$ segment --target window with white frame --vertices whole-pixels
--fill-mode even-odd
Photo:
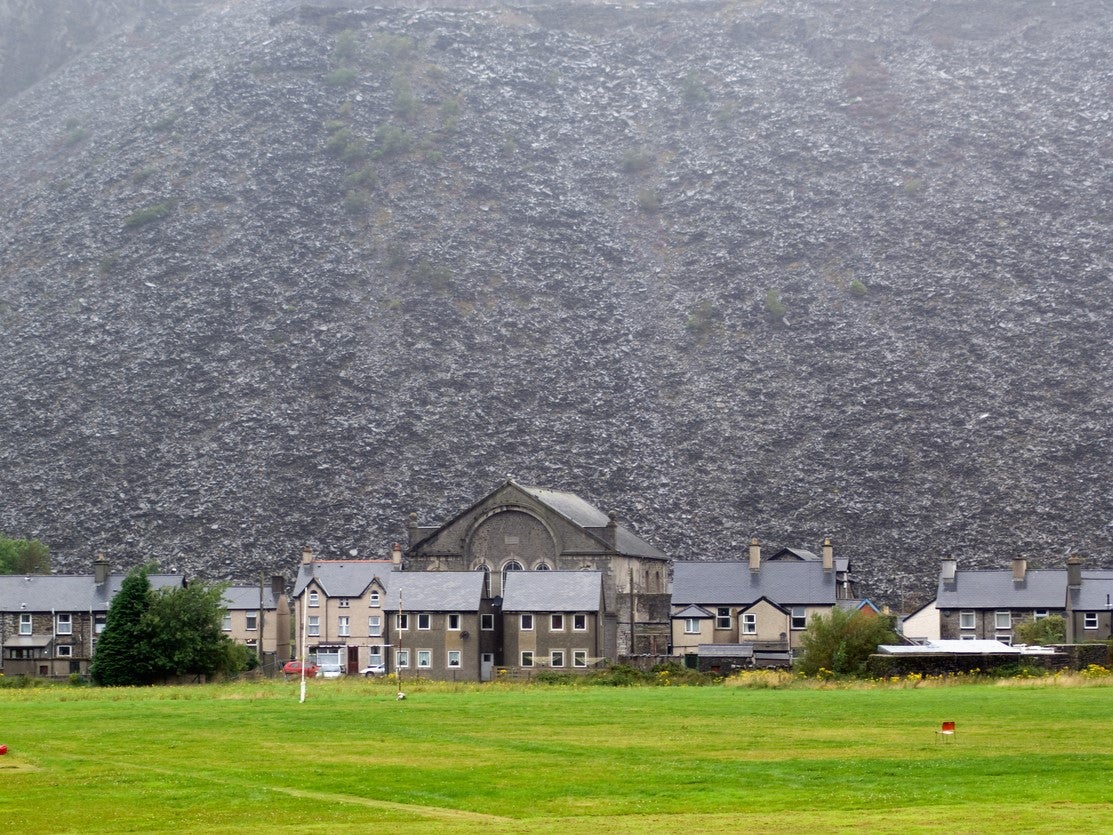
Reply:
[[[1096,612],[1089,612],[1084,614],[1083,628],[1087,630],[1094,630],[1098,629],[1098,616]]]
[[[318,637],[320,634],[320,617],[315,615],[313,616],[308,616],[307,623],[307,635],[313,637]]]
[[[557,668],[561,668],[565,666],[565,654],[563,650],[552,650],[550,653],[550,667]]]
[[[59,635],[68,635],[72,634],[72,615],[68,613],[59,613],[56,616],[55,633]]]
[[[32,615],[29,613],[21,613],[19,623],[19,635],[32,635]]]
[[[232,615],[226,611],[222,618],[222,631],[228,632],[232,631]]]
[[[576,650],[572,650],[572,666],[575,668],[582,668],[587,667],[587,650],[580,649]]]
[[[572,619],[573,627],[573,631],[587,631],[588,627],[587,615],[584,613],[575,613]]]
[[[350,608],[350,598],[340,598],[338,601],[338,608]]]
[[[1033,620],[1037,621],[1045,619],[1049,616],[1049,610],[1035,610],[1033,614]]]
[[[395,653],[395,664],[396,668],[408,668],[410,655],[408,649],[398,649]]]
[[[337,622],[338,635],[344,637],[350,636],[350,616],[339,616]]]
[[[700,619],[696,618],[688,618],[684,620],[685,626],[684,630],[686,634],[700,634]]]
[[[258,643],[257,639],[252,638],[245,641],[245,645],[250,648],[257,649]]]
[[[742,615],[742,628],[743,634],[752,635],[757,634],[757,618],[755,613],[746,613]]]
[[[480,628],[484,631],[493,631],[495,627],[495,619],[493,614],[489,613],[485,613],[480,615]]]
[[[431,615],[427,613],[421,613],[417,615],[417,628],[420,630],[431,630]]]
[[[258,629],[258,612],[247,612],[245,618],[245,622],[246,630],[250,631],[254,631]]]
[[[308,593],[308,607],[319,607],[319,595],[318,591],[314,590]]]
[[[457,613],[450,613],[447,617],[447,629],[450,631],[459,631],[461,627],[461,616]]]
[[[369,596],[369,604],[371,607],[378,608],[380,605],[380,593],[377,591],[372,591]]]
[[[419,649],[417,652],[417,664],[418,668],[430,668],[432,665],[432,651],[427,649]]]
[[[976,635],[972,634],[960,634],[960,640],[969,641],[976,640]]]
[[[397,615],[397,621],[396,625],[399,630],[408,630],[409,618],[408,614],[403,614],[401,613]]]
[[[96,614],[94,617],[94,632],[97,636],[105,630],[107,619],[107,614]]]
[[[534,664],[534,652],[528,650],[520,652],[520,666],[524,668],[531,668]]]
[[[801,630],[806,628],[807,612],[806,607],[802,606],[792,606],[791,613],[790,627],[794,630]]]
[[[995,629],[1002,630],[1011,629],[1011,611],[995,611]]]
[[[523,631],[530,631],[534,629],[533,614],[521,614],[520,619],[520,629]]]
[[[57,657],[64,658],[72,657],[72,646],[68,645],[58,645],[56,648]]]
[[[565,627],[564,622],[564,614],[551,614],[550,619],[550,631],[564,631]]]
[[[381,665],[383,662],[382,652],[379,646],[371,646],[369,654],[369,664],[372,666]]]
[[[382,634],[382,617],[377,615],[373,616],[369,616],[368,623],[368,632],[371,637],[380,637]]]
[[[461,650],[449,650],[447,653],[447,666],[450,668],[461,668]]]
[[[971,630],[975,629],[975,612],[971,610],[968,610],[959,612],[959,623],[960,629],[967,630]]]
[[[729,607],[717,607],[716,622],[716,628],[721,629],[730,629],[732,626],[732,622],[731,611]]]

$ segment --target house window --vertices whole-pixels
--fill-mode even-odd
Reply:
[[[743,633],[749,635],[753,635],[757,633],[757,621],[756,614],[751,613],[747,613],[742,615],[742,625]]]
[[[246,614],[246,630],[251,631],[257,630],[258,626],[258,612],[251,612]]]
[[[432,664],[431,663],[432,651],[427,649],[421,649],[417,651],[417,664],[418,668],[431,668]]]
[[[530,631],[534,629],[533,620],[533,614],[522,614],[520,617],[520,628],[524,631]]]
[[[550,631],[564,631],[564,618],[563,614],[552,614],[550,618]]]
[[[553,650],[550,654],[550,667],[557,668],[562,668],[565,664],[565,655],[563,650]]]
[[[536,566],[535,570],[540,571],[547,571],[551,570],[550,566],[545,562],[541,562]]]
[[[372,666],[381,665],[383,662],[383,658],[381,650],[377,645],[370,648],[369,659],[369,664]]]
[[[1011,611],[995,611],[995,628],[999,630],[1004,630],[1011,629]]]
[[[967,630],[975,629],[975,612],[968,610],[966,611],[961,611],[959,615],[959,621],[960,629]]]
[[[1011,633],[998,633],[996,636],[996,640],[1001,643],[1008,645],[1011,645],[1012,636]]]
[[[308,603],[309,607],[319,607],[319,593],[315,590],[309,592],[308,599]]]
[[[521,564],[516,561],[510,561],[503,567],[501,581],[502,579],[502,584],[503,592],[505,592],[507,576],[509,572],[519,571],[523,571]]]
[[[1033,614],[1033,620],[1037,621],[1048,618],[1049,614],[1048,610],[1035,610]]]
[[[341,608],[350,608],[350,599],[346,598],[340,598],[338,601],[338,606]]]
[[[222,631],[228,632],[232,631],[232,617],[230,613],[225,613],[222,618]]]
[[[400,630],[407,630],[408,628],[409,618],[408,614],[401,614],[401,613],[397,615],[397,628]]]
[[[370,616],[368,620],[368,632],[371,637],[380,637],[382,634],[382,620],[381,616]]]
[[[106,626],[106,622],[107,618],[106,614],[98,614],[94,616],[94,632],[98,635],[102,633]]]
[[[56,648],[57,656],[61,658],[67,658],[72,657],[72,646],[68,645],[58,645]]]
[[[697,618],[687,618],[685,621],[685,634],[700,634],[700,620]]]
[[[307,632],[308,636],[315,637],[320,636],[320,620],[319,616],[308,616]]]
[[[427,613],[420,613],[417,617],[417,628],[420,630],[431,630],[431,615]]]
[[[494,614],[481,614],[480,619],[480,629],[486,631],[493,631],[495,627]]]
[[[68,635],[72,634],[72,618],[71,614],[65,613],[61,613],[56,616],[56,623],[55,630],[57,635]]]
[[[340,616],[337,623],[338,635],[344,637],[350,636],[350,618],[347,616]]]
[[[380,593],[376,591],[372,591],[369,596],[369,604],[371,607],[378,608],[380,605]]]
[[[1084,619],[1083,628],[1087,630],[1094,630],[1098,629],[1098,616],[1096,612],[1084,613]]]
[[[522,651],[520,655],[520,666],[524,668],[529,668],[533,667],[533,658],[534,654],[533,651]]]
[[[32,615],[29,613],[20,613],[19,630],[19,635],[32,635]]]
[[[409,668],[409,650],[403,649],[398,649],[395,654],[395,664],[396,668]]]
[[[791,610],[791,620],[790,625],[792,630],[801,630],[806,628],[806,618],[807,616],[806,607],[802,606],[794,606]]]
[[[460,631],[460,615],[457,613],[452,613],[447,616],[447,628],[451,631]]]
[[[587,631],[587,615],[582,613],[573,614],[573,631]]]
[[[447,666],[450,668],[461,668],[461,651],[457,650],[449,650],[447,654]]]
[[[576,668],[583,668],[587,667],[587,650],[572,650],[572,666]]]
[[[717,607],[716,624],[716,628],[721,629],[730,629],[732,626],[732,621],[731,612],[729,607]]]

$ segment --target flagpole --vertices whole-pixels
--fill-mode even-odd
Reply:
[[[403,646],[401,623],[402,625],[403,607],[402,590],[400,585],[398,594],[399,596],[398,627],[398,646],[400,650]],[[402,668],[397,662],[397,656],[398,650],[396,650],[396,672],[397,694],[396,699],[403,699],[401,686],[402,682]]]
[[[304,703],[306,696],[306,687],[305,654],[307,611],[308,585],[303,589],[302,606],[302,627],[300,637],[299,659],[301,659],[300,672],[300,703]]]

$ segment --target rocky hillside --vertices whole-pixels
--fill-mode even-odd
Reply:
[[[1094,564],[1113,559],[1111,460],[1113,103],[1113,5],[1065,0],[789,0],[416,8],[247,1],[186,4],[172,14],[136,0],[91,41],[0,106],[0,532],[47,540],[59,568],[82,569],[100,548],[119,566],[154,557],[164,568],[232,577],[291,568],[306,541],[329,554],[383,554],[416,510],[423,525],[446,519],[512,474],[518,481],[577,491],[680,560],[740,557],[748,540],[814,548],[829,533],[877,599],[915,598],[932,586],[939,557],[953,552],[964,565],[1002,565],[1017,552],[1046,567],[1080,551]]]

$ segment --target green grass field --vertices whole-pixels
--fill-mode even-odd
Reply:
[[[834,830],[986,832],[1107,831],[1113,818],[1113,687],[996,686],[992,684],[910,689],[748,689],[736,687],[589,687],[413,685],[400,702],[387,682],[311,682],[306,703],[299,703],[297,683],[274,682],[133,690],[77,688],[0,690],[0,741],[10,749],[0,760],[0,827],[12,832],[204,831],[364,831],[621,832],[830,831]],[[941,743],[934,731],[945,718],[958,722],[955,742]]]

